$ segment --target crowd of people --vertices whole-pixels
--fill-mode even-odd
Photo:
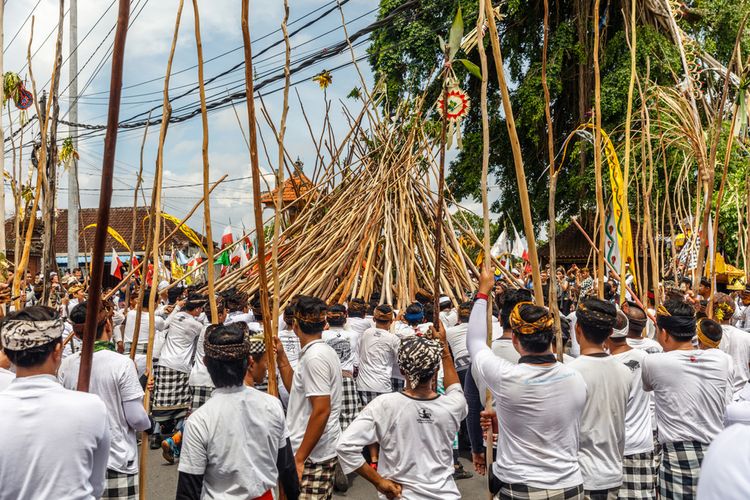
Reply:
[[[656,300],[643,304],[610,275],[600,288],[587,268],[556,269],[558,316],[533,298],[530,278],[515,268],[507,279],[486,269],[464,297],[434,296],[419,289],[408,306],[397,311],[377,294],[333,304],[312,296],[294,296],[277,318],[264,318],[259,298],[233,288],[216,294],[214,311],[200,288],[155,282],[157,301],[152,311],[149,288],[139,289],[136,281],[116,292],[99,307],[87,393],[76,391],[82,369],[81,346],[89,304],[81,272],[49,276],[50,293],[43,294],[41,278],[27,275],[19,305],[10,305],[0,325],[0,428],[4,429],[0,454],[0,499],[138,499],[141,444],[161,451],[165,461],[178,469],[177,499],[273,499],[281,489],[287,498],[324,499],[348,488],[355,473],[371,483],[381,498],[428,499],[462,498],[455,481],[486,474],[490,493],[500,499],[746,498],[750,491],[750,448],[744,445],[750,438],[750,286],[733,294],[714,292],[706,280],[694,291],[690,279],[662,283]],[[264,320],[279,323],[271,353],[263,332]],[[464,470],[457,458],[461,448],[470,449],[474,472]],[[550,268],[542,271],[543,296],[548,297]],[[278,385],[278,396],[267,394],[268,385]]]

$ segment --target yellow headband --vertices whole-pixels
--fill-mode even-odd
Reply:
[[[702,331],[701,324],[705,318],[698,319],[698,322],[696,332],[698,340],[704,345],[710,348],[718,348],[720,344],[720,341],[716,341],[712,340],[705,335]]]
[[[662,316],[668,317],[672,315],[671,314],[664,306],[665,305],[659,305],[657,309],[657,315]]]
[[[541,330],[545,330],[554,326],[554,319],[552,315],[548,313],[532,323],[526,321],[521,317],[520,310],[521,306],[528,304],[534,306],[532,302],[524,301],[526,302],[519,302],[513,309],[509,318],[511,328],[513,332],[523,335],[533,334]]]

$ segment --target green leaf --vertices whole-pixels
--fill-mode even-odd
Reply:
[[[438,36],[438,40],[440,49],[442,54],[446,53],[445,52],[446,46],[445,41],[439,34]]]
[[[450,30],[449,39],[449,51],[450,49],[449,59],[451,62],[460,49],[461,40],[463,37],[464,27],[460,5],[457,12]]]
[[[461,62],[470,74],[481,80],[482,76],[480,68],[474,63],[466,59],[457,59],[457,61]]]

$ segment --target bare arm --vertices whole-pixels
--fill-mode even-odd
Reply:
[[[302,467],[323,434],[330,415],[331,407],[331,401],[330,396],[308,396],[312,408],[304,436],[295,456],[295,460],[297,464],[298,472],[300,472]]]

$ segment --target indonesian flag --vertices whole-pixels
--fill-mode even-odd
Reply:
[[[237,264],[239,264],[242,259],[243,252],[241,244],[237,244],[233,249],[230,256],[230,261],[232,265]]]
[[[121,280],[123,276],[122,274],[123,262],[121,261],[114,248],[112,250],[111,270],[110,268],[111,275]]]
[[[222,249],[233,243],[233,237],[231,225],[227,225],[222,235],[221,242],[221,247]]]

